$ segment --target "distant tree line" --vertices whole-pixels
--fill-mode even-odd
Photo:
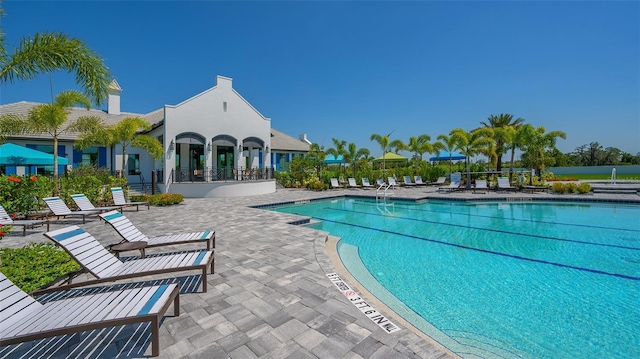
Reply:
[[[599,142],[590,142],[592,143],[582,145],[578,147],[573,151],[562,155],[558,162],[560,162],[562,166],[594,166],[617,165],[636,165],[640,164],[640,152],[634,155],[623,151],[614,147],[603,147]]]

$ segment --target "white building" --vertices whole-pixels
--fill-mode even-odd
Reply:
[[[265,117],[238,93],[232,88],[232,78],[216,76],[216,85],[176,105],[166,105],[162,108],[147,114],[124,113],[120,111],[120,98],[122,90],[115,80],[111,84],[106,112],[100,110],[70,109],[69,122],[86,115],[98,116],[107,124],[114,124],[127,117],[143,117],[154,127],[146,134],[157,138],[165,149],[163,159],[155,161],[141,149],[127,147],[127,168],[121,169],[122,151],[117,145],[113,148],[95,147],[80,151],[73,149],[74,134],[63,135],[59,140],[59,155],[68,158],[73,168],[83,163],[111,169],[126,175],[130,183],[150,183],[152,172],[156,175],[157,187],[161,192],[181,193],[188,197],[222,197],[275,192],[274,169],[286,169],[288,163],[296,156],[302,156],[308,151],[310,143],[303,134],[297,139],[272,129],[270,119]],[[12,142],[49,153],[53,152],[52,140],[44,135],[24,135],[9,138],[6,142]],[[0,106],[0,114],[12,113],[26,116],[29,110],[39,103],[20,102]],[[12,168],[5,168],[6,173],[12,173]]]

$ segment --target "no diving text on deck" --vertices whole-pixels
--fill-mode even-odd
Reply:
[[[401,330],[398,326],[394,324],[381,314],[365,301],[353,290],[335,273],[330,273],[326,275],[351,303],[352,303],[364,314],[381,328],[389,333]]]

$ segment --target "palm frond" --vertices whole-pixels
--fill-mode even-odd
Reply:
[[[107,98],[107,90],[112,77],[108,68],[97,54],[88,48],[84,42],[76,38],[70,38],[67,34],[57,33],[42,33],[21,40],[20,46],[11,54],[6,54],[1,58],[0,83],[12,83],[16,80],[27,80],[32,79],[41,74],[62,70],[75,73],[76,83],[82,87],[87,95],[94,100],[99,107]]]

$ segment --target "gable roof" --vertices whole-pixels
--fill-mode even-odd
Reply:
[[[164,120],[164,107],[145,114],[122,112],[118,115],[110,114],[103,110],[95,109],[86,110],[85,108],[74,107],[69,109],[68,124],[83,116],[95,116],[99,118],[107,125],[113,125],[128,117],[140,117],[146,119],[154,128],[163,124]],[[275,150],[307,152],[309,149],[309,144],[271,128],[271,148]],[[0,105],[0,116],[6,114],[13,114],[26,117],[31,109],[36,106],[41,105],[42,103],[23,101],[2,105]],[[28,138],[49,139],[52,137],[47,134],[29,134],[18,136],[9,136],[16,138]],[[64,133],[58,138],[61,140],[73,140],[77,139],[78,133]]]
[[[271,129],[271,146],[272,150],[291,151],[308,152],[310,146],[308,143],[285,134],[272,128]]]

